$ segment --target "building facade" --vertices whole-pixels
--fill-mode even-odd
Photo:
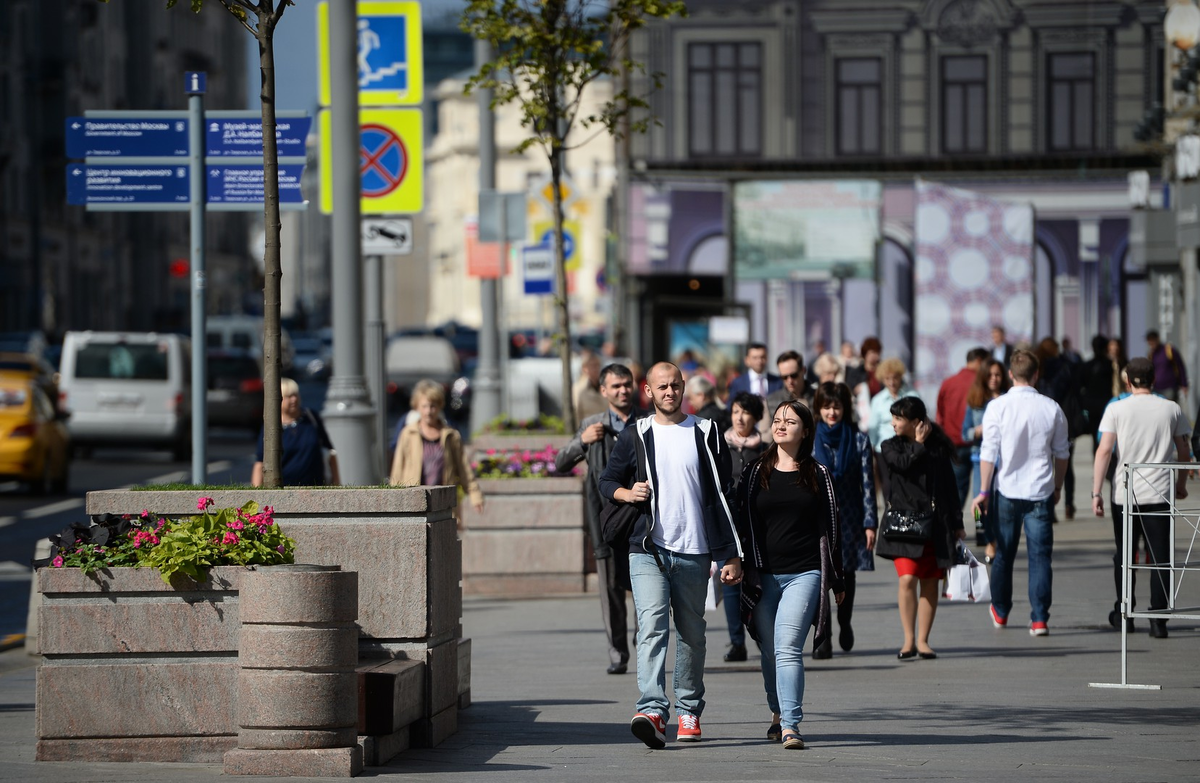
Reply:
[[[660,356],[678,345],[679,324],[662,321],[659,301],[672,302],[671,317],[686,322],[689,297],[693,312],[747,314],[752,338],[766,340],[773,351],[882,335],[886,354],[914,358],[914,222],[917,178],[1033,206],[1036,216],[1033,255],[1034,304],[1026,338],[1065,337],[1084,348],[1095,333],[1123,336],[1135,356],[1148,322],[1146,270],[1129,258],[1128,172],[1148,168],[1155,181],[1153,200],[1161,203],[1157,160],[1134,136],[1134,129],[1163,94],[1163,2],[1066,0],[693,0],[688,18],[650,25],[635,38],[634,56],[666,78],[650,104],[662,124],[631,143],[626,257],[641,316],[632,351]],[[754,200],[745,194],[797,182],[813,209],[844,207],[864,215],[859,242],[810,229],[809,248],[819,246],[841,261],[768,269],[748,279],[756,250]],[[645,199],[681,199],[703,190],[717,190],[722,198],[709,211],[708,247],[725,247],[725,257],[697,275],[680,257],[645,266],[643,233],[663,230],[642,218]],[[660,256],[691,252],[676,242],[673,217]],[[852,186],[860,189],[854,200],[835,203]]]

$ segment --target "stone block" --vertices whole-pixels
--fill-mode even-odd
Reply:
[[[262,750],[237,748],[229,751],[224,755],[224,775],[253,775],[275,777],[352,777],[359,774],[363,767],[363,750],[356,744],[351,747],[295,750]]]
[[[439,713],[456,704],[459,690],[458,665],[458,649],[457,638],[436,646],[426,651],[426,716]]]
[[[36,677],[36,734],[41,739],[100,737],[149,737],[233,735],[236,731],[237,683],[238,666],[235,657],[224,659],[205,659],[182,663],[145,662],[141,663],[77,663],[61,665],[46,662],[39,666]]]
[[[466,692],[460,693],[458,701],[458,708],[461,710],[465,710],[471,706],[472,702],[470,688]]]
[[[475,435],[471,443],[467,445],[468,452],[485,452],[489,449],[494,449],[500,451],[541,451],[548,445],[560,450],[569,443],[573,436],[569,434],[537,433],[504,434],[498,433],[480,433]]]
[[[419,748],[432,748],[437,746],[457,732],[458,709],[456,704],[429,718],[424,718],[414,723],[410,728],[410,739],[412,747]]]
[[[472,648],[471,639],[467,638],[457,638],[458,650],[458,692],[460,696],[465,692],[469,692],[471,685],[471,650]]]
[[[358,614],[358,575],[353,569],[313,571],[297,571],[288,566],[273,566],[258,569],[253,578],[243,580],[240,596],[243,605],[241,620],[245,624],[260,623],[276,624],[293,623],[338,624],[353,622]]]
[[[166,762],[204,764],[220,764],[225,753],[237,746],[236,736],[164,737],[149,737],[143,736],[119,738],[94,737],[61,739],[39,739],[36,746],[35,760],[51,762]]]
[[[426,637],[437,637],[453,632],[461,620],[462,612],[462,544],[458,537],[457,527],[448,523],[430,526],[428,548],[429,578],[428,585],[427,630]]]
[[[358,672],[359,696],[358,731],[359,735],[383,736],[392,734],[425,715],[426,669],[423,661],[397,659],[361,667]]]
[[[410,726],[406,726],[388,735],[371,735],[358,737],[358,744],[362,748],[364,767],[382,766],[397,755],[410,747]]]
[[[251,729],[257,728],[280,729],[298,728],[335,730],[355,726],[357,721],[357,679],[354,672],[326,673],[240,669],[237,678],[238,726]]]
[[[463,570],[464,578],[480,574],[576,574],[582,579],[583,570],[584,530],[580,527],[576,529],[491,530],[466,530],[463,534]]]
[[[350,669],[358,663],[358,641],[356,628],[324,628],[297,626],[243,625],[240,632],[239,663],[243,668],[266,669]]]
[[[453,487],[391,487],[387,488],[327,488],[311,489],[289,488],[266,490],[217,490],[207,492],[218,508],[239,507],[252,499],[262,507],[273,506],[277,520],[284,520],[284,531],[288,533],[287,518],[306,515],[326,518],[350,515],[372,515],[392,516],[425,514],[437,512],[449,513],[457,503],[457,489]],[[150,491],[106,490],[89,492],[86,499],[87,514],[112,513],[138,513],[147,507],[164,516],[190,516],[196,513],[197,491]]]
[[[40,653],[39,642],[39,624],[38,620],[42,597],[39,588],[39,582],[35,575],[30,581],[29,600],[26,619],[25,640],[25,652],[30,655],[36,655]],[[34,559],[44,559],[50,557],[51,547],[49,539],[40,539],[35,543]]]
[[[485,595],[511,597],[538,596],[560,594],[577,594],[583,591],[585,575],[572,573],[562,574],[464,575],[463,586],[464,595]]]
[[[178,596],[164,596],[151,603],[137,597],[115,597],[98,603],[89,598],[79,600],[48,598],[40,608],[41,648],[46,654],[133,654],[183,651],[196,652],[235,652],[238,648],[239,604],[235,596],[216,594],[195,600],[199,592]]]
[[[461,511],[464,529],[489,528],[512,528],[516,529],[578,527],[583,527],[583,487],[581,477],[539,479],[504,479],[484,480],[480,482],[486,501],[484,509],[480,512],[469,506],[464,506]]]
[[[244,749],[285,750],[346,747],[356,742],[357,732],[354,726],[337,729],[271,728],[239,728],[237,738],[237,746]]]
[[[213,593],[235,594],[240,588],[241,577],[247,569],[237,566],[221,566],[210,569],[208,579],[201,583],[181,574],[176,574],[168,585],[156,570],[124,568],[98,571],[86,576],[81,570],[72,568],[42,568],[37,571],[38,588],[44,597],[56,597],[61,594],[171,593],[192,600],[199,600]],[[189,596],[190,592],[203,594],[198,596]]]

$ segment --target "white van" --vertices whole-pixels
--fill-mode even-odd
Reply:
[[[64,336],[59,385],[60,409],[70,413],[67,423],[74,445],[85,451],[95,446],[144,445],[170,449],[176,460],[187,460],[191,453],[190,345],[187,338],[174,334],[84,331],[68,332]]]
[[[264,322],[262,317],[247,315],[222,315],[206,317],[206,344],[208,349],[240,351],[245,351],[258,360],[261,368],[263,361]],[[284,375],[292,373],[295,353],[288,331],[281,327],[280,362]]]

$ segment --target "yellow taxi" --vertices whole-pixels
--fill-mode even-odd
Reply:
[[[36,382],[0,371],[0,480],[14,480],[25,482],[33,492],[40,494],[51,493],[66,494],[69,475],[70,441],[67,429],[50,399]]]

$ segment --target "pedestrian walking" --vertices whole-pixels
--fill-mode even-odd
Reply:
[[[936,422],[950,438],[956,449],[957,458],[954,467],[957,488],[960,498],[960,507],[968,501],[972,468],[971,456],[972,442],[963,439],[963,423],[967,409],[967,398],[972,386],[976,382],[981,364],[990,357],[987,349],[980,347],[968,351],[964,366],[954,375],[944,380],[939,388],[936,406]]]
[[[982,422],[988,404],[1008,391],[1010,383],[1007,371],[1001,362],[990,357],[981,364],[978,375],[967,395],[967,409],[964,419],[962,436],[965,441],[971,444],[970,458],[972,469],[971,498],[977,496],[982,488],[980,474],[980,458],[983,429]],[[994,560],[996,534],[992,523],[991,508],[979,512],[976,522],[976,545],[985,546],[985,562],[989,564]],[[990,494],[994,487],[994,482],[986,488]]]
[[[1118,360],[1119,352],[1119,342],[1108,338],[1103,335],[1096,335],[1092,340],[1093,357],[1084,363],[1081,370],[1081,382],[1083,397],[1083,406],[1087,416],[1095,454],[1099,447],[1100,437],[1098,430],[1103,414],[1111,399],[1119,395],[1122,390],[1120,378],[1121,372],[1124,368],[1124,360]]]
[[[874,449],[878,454],[884,441],[894,436],[891,408],[901,397],[916,396],[917,392],[908,385],[905,380],[907,369],[899,358],[889,358],[879,363],[876,373],[883,387],[871,400],[867,433]]]
[[[829,470],[834,488],[838,511],[845,598],[838,606],[839,646],[848,653],[853,647],[855,640],[852,624],[857,571],[873,571],[877,521],[873,455],[868,437],[850,422],[852,412],[850,390],[845,384],[825,382],[818,387],[814,400],[814,407],[818,417],[813,452],[814,458]],[[813,658],[831,658],[832,642],[827,638],[823,645],[814,649]]]
[[[748,391],[765,400],[770,393],[782,388],[782,382],[779,376],[767,372],[767,347],[761,343],[751,343],[747,347],[744,357],[746,372],[733,380],[729,385],[729,393],[731,397],[743,391]]]
[[[702,375],[694,375],[685,382],[685,397],[693,413],[700,418],[712,420],[718,428],[719,432],[723,433],[730,427],[730,421],[728,411],[717,401],[715,386],[710,380]]]
[[[1155,374],[1153,391],[1172,401],[1179,402],[1187,401],[1188,381],[1186,366],[1177,348],[1169,343],[1162,342],[1158,330],[1149,330],[1146,335],[1148,357],[1154,366]]]
[[[281,486],[300,486],[339,485],[340,481],[336,452],[320,417],[315,411],[302,407],[299,386],[292,378],[282,378],[280,383],[281,391]],[[255,461],[252,467],[251,484],[257,487],[263,484],[264,432],[260,430]]]
[[[608,674],[626,674],[629,657],[626,593],[629,580],[627,552],[615,552],[604,540],[600,527],[600,514],[603,502],[599,482],[619,435],[642,414],[635,406],[634,376],[629,367],[615,363],[604,366],[599,373],[600,392],[608,405],[608,410],[582,420],[578,434],[555,456],[555,470],[560,473],[567,473],[586,458],[588,469],[584,482],[585,498],[585,517],[596,560],[601,609],[609,650]]]
[[[1087,432],[1086,418],[1083,409],[1081,385],[1073,367],[1061,354],[1057,341],[1049,336],[1041,340],[1035,352],[1039,362],[1039,379],[1036,385],[1039,392],[1054,399],[1062,410],[1067,421],[1069,449],[1063,492],[1066,520],[1074,519],[1076,511],[1074,503],[1075,487],[1075,477],[1073,463],[1074,440]]]
[[[799,729],[805,685],[803,651],[810,627],[816,626],[815,644],[821,647],[830,628],[830,591],[839,605],[845,598],[837,516],[838,510],[830,471],[813,457],[815,426],[811,411],[797,400],[782,403],[774,412],[772,423],[774,444],[744,472],[738,493],[738,530],[750,545],[749,580],[744,591],[761,651],[762,675],[772,721],[767,732],[768,739],[781,740],[787,750],[805,747]]]
[[[1004,327],[1000,325],[994,325],[991,331],[992,345],[990,349],[992,356],[1007,367],[1011,361],[1011,357],[1014,352],[1014,348],[1011,344],[1007,342],[1006,331]]]
[[[962,506],[956,502],[957,494],[953,465],[956,450],[946,433],[928,418],[926,407],[918,396],[899,398],[891,407],[895,435],[883,442],[879,456],[887,506],[875,550],[878,556],[893,560],[898,577],[898,605],[905,640],[897,656],[899,660],[934,659],[938,656],[928,643],[940,596],[940,579],[956,559],[956,540],[965,536],[962,519]],[[922,541],[899,540],[888,533],[902,520],[926,520],[928,536]]]
[[[670,708],[665,689],[665,670],[670,618],[673,614],[676,633],[676,656],[673,670],[678,742],[698,742],[701,738],[700,718],[705,705],[704,668],[706,654],[704,609],[712,562],[721,563],[720,582],[735,585],[742,579],[741,550],[731,514],[730,454],[713,422],[682,413],[683,381],[679,367],[663,361],[653,366],[646,377],[655,412],[620,434],[599,482],[602,496],[613,502],[641,504],[628,541],[629,566],[637,620],[637,681],[641,693],[631,725],[633,734],[651,748],[663,748]]]
[[[1103,483],[1114,449],[1119,456],[1116,473],[1113,481],[1112,516],[1115,543],[1114,572],[1117,600],[1109,616],[1110,624],[1119,628],[1122,591],[1123,532],[1127,515],[1135,535],[1130,538],[1136,543],[1140,531],[1151,566],[1170,563],[1173,544],[1170,525],[1172,515],[1171,486],[1174,472],[1174,499],[1187,499],[1187,471],[1165,469],[1138,469],[1127,488],[1124,466],[1128,464],[1162,463],[1171,461],[1190,462],[1189,437],[1191,428],[1179,404],[1152,393],[1156,370],[1150,359],[1140,358],[1131,359],[1125,369],[1131,393],[1128,398],[1113,402],[1105,411],[1099,427],[1101,441],[1095,456],[1092,490],[1092,509],[1098,518],[1104,515]],[[1151,571],[1150,611],[1162,611],[1168,608],[1168,581],[1164,571]],[[1167,638],[1166,619],[1151,619],[1149,629],[1150,637]],[[1133,504],[1127,508],[1123,507],[1127,497]]]
[[[763,416],[763,401],[749,392],[742,392],[733,399],[731,407],[732,426],[723,433],[730,451],[731,473],[736,491],[745,467],[759,457],[767,447],[757,428]],[[729,631],[729,648],[723,657],[726,662],[745,662],[748,657],[740,603],[741,590],[739,585],[724,585],[722,598]]]
[[[484,497],[465,450],[459,433],[447,423],[442,413],[445,403],[444,388],[437,382],[425,379],[420,381],[414,386],[411,405],[418,416],[401,430],[393,456],[389,478],[390,484],[404,486],[429,486],[446,485],[459,487],[465,491],[475,509],[481,512],[484,502]]]
[[[1061,494],[1069,451],[1066,417],[1054,399],[1037,393],[1038,359],[1028,350],[1016,350],[1008,367],[1013,386],[1006,394],[990,402],[984,415],[980,462],[981,487],[988,487],[996,476],[995,498],[988,489],[981,490],[972,502],[972,509],[992,510],[997,547],[991,574],[992,601],[989,610],[995,628],[1006,628],[1012,605],[1012,571],[1023,527],[1026,536],[1029,565],[1030,634],[1034,636],[1047,636],[1052,594],[1053,510]]]
[[[786,350],[778,356],[776,362],[782,386],[767,396],[764,411],[774,411],[781,403],[798,399],[808,406],[811,400],[806,382],[806,370],[802,354],[793,350]],[[771,442],[771,422],[764,418],[759,424],[759,431],[768,446]]]

